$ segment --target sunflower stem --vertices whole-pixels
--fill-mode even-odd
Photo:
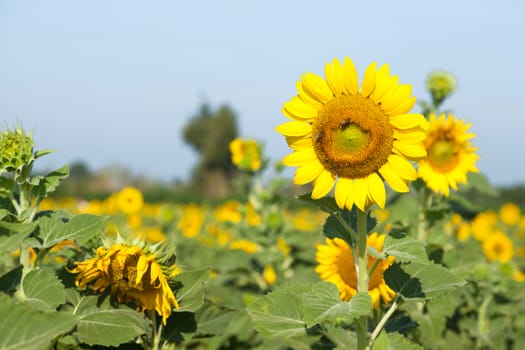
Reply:
[[[368,271],[367,244],[367,230],[366,213],[358,209],[357,214],[357,228],[358,238],[357,243],[358,261],[357,265],[358,271],[357,270],[358,280],[358,292],[368,293],[369,276]],[[367,339],[368,333],[368,315],[364,315],[359,317],[357,321],[358,327],[358,349],[362,350],[365,349],[368,343]]]
[[[423,190],[421,201],[419,216],[418,221],[418,237],[417,235],[418,240],[426,242],[428,231],[427,212],[431,205],[432,198],[431,193],[429,189],[425,187]]]
[[[398,308],[398,304],[397,302],[398,298],[396,297],[393,302],[388,311],[386,312],[378,323],[371,335],[369,344],[368,349],[372,349],[375,341],[384,327],[386,323],[397,309]]]

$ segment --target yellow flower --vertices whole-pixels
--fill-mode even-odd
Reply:
[[[452,234],[456,236],[459,241],[466,241],[470,237],[471,229],[470,224],[464,221],[461,215],[455,212],[452,216],[449,222],[445,224],[444,230],[446,234],[452,235]]]
[[[242,220],[242,216],[240,210],[240,203],[234,200],[229,200],[224,203],[215,209],[214,213],[216,219],[220,222],[226,222],[226,221],[234,223],[238,223]]]
[[[521,218],[521,211],[519,207],[515,204],[513,203],[506,203],[500,208],[499,215],[502,222],[508,225],[514,225],[518,224]]]
[[[396,192],[409,192],[408,182],[417,179],[417,172],[408,160],[419,160],[427,155],[423,145],[427,120],[420,114],[407,114],[415,103],[415,97],[411,97],[411,85],[398,84],[398,77],[390,75],[389,68],[386,64],[377,69],[375,61],[366,69],[361,87],[359,89],[357,71],[352,61],[347,57],[342,64],[336,59],[325,67],[326,80],[312,73],[305,73],[297,84],[298,95],[285,104],[282,113],[292,121],[279,125],[276,130],[284,136],[293,153],[282,159],[285,165],[298,167],[293,182],[298,185],[313,183],[312,199],[324,198],[335,186],[335,199],[339,207],[351,209],[354,204],[362,211],[374,202],[383,208],[386,200],[386,191],[384,181]]]
[[[288,256],[291,250],[291,246],[287,244],[286,240],[282,237],[279,237],[277,241],[277,247],[283,256]]]
[[[258,248],[257,244],[248,240],[244,239],[239,239],[241,240],[237,240],[230,243],[230,248],[234,250],[241,250],[249,254],[252,254],[256,252]]]
[[[326,245],[317,245],[316,260],[318,264],[316,271],[322,279],[335,284],[339,290],[341,300],[346,301],[350,300],[357,292],[357,285],[358,285],[354,259],[351,249],[344,240],[338,238],[330,239],[326,238]],[[381,298],[384,303],[392,301],[395,296],[395,292],[387,285],[384,279],[383,272],[394,262],[394,257],[390,256],[385,260],[381,260],[370,277],[369,284],[369,292],[375,309],[379,308]],[[379,235],[374,232],[367,239],[367,246],[375,248],[378,252],[382,251],[385,235]],[[368,270],[375,264],[377,259],[368,255]]]
[[[498,220],[496,213],[490,210],[488,211],[481,212],[476,215],[472,221],[471,226],[472,234],[475,239],[479,241],[483,241],[491,235],[496,228]]]
[[[523,272],[518,269],[512,272],[512,279],[517,282],[521,282],[525,281],[525,274]]]
[[[96,257],[80,262],[74,262],[75,266],[70,272],[78,274],[75,280],[76,285],[81,288],[85,288],[89,284],[95,293],[101,293],[109,288],[111,294],[120,303],[134,302],[142,310],[155,310],[162,318],[165,325],[166,319],[171,315],[173,306],[179,309],[179,305],[169,285],[155,254],[148,254],[137,246],[127,246],[120,244],[116,244],[107,249],[102,246],[96,249]]]
[[[482,246],[484,254],[488,261],[492,262],[494,261],[498,261],[501,263],[505,263],[511,260],[514,254],[514,249],[512,240],[506,235],[502,232],[498,230],[483,241],[483,245]]]
[[[142,193],[136,188],[132,187],[127,187],[118,192],[116,200],[117,202],[117,206],[121,212],[127,214],[131,214],[139,212],[142,209],[144,202]]]
[[[183,235],[188,238],[192,238],[196,236],[200,233],[204,220],[204,213],[202,208],[195,204],[191,204],[182,208],[182,215],[177,225],[178,229],[181,230]]]
[[[270,286],[274,285],[276,281],[277,277],[275,270],[272,265],[266,265],[264,268],[263,273],[263,277],[266,283]]]
[[[230,150],[232,159],[232,163],[242,170],[257,171],[261,166],[261,151],[260,146],[255,140],[247,139],[235,138],[229,145]]]
[[[464,120],[459,120],[450,113],[447,118],[444,113],[437,118],[432,114],[430,117],[430,123],[425,141],[425,147],[427,150],[427,157],[419,162],[418,174],[424,181],[429,188],[436,193],[440,193],[445,196],[449,196],[450,188],[457,190],[459,183],[467,183],[467,172],[480,172],[475,165],[479,156],[474,152],[478,149],[472,146],[470,141],[476,134],[467,132],[471,125],[470,123],[466,124]]]

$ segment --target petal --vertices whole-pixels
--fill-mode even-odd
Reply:
[[[297,122],[293,121],[295,122],[287,122],[276,127],[275,130],[283,135],[288,136],[305,136],[312,132],[312,125],[304,122]]]
[[[303,100],[306,103],[313,106],[313,107],[318,109],[318,110],[323,107],[323,103],[322,103],[318,101],[307,93],[308,92],[305,92],[302,84],[299,80],[297,83],[296,81],[296,86],[298,93],[299,98]]]
[[[367,68],[364,74],[363,84],[362,85],[361,92],[362,96],[367,97],[372,93],[375,88],[376,82],[376,67],[377,63],[373,61]]]
[[[383,178],[394,191],[401,192],[409,192],[409,188],[405,181],[394,172],[388,162],[379,169],[379,172]]]
[[[294,179],[294,184],[301,185],[306,184],[312,181],[318,177],[324,169],[321,163],[317,160],[310,163],[304,165],[298,168],[295,174]]]
[[[315,181],[311,198],[313,199],[317,199],[321,198],[325,196],[330,192],[334,185],[335,181],[335,177],[328,171],[324,170]]]
[[[421,128],[417,127],[413,128],[401,130],[394,130],[393,135],[395,139],[403,141],[407,141],[411,143],[423,142],[426,138],[426,132],[422,131]]]
[[[300,150],[296,151],[284,157],[282,161],[284,165],[289,166],[302,166],[302,165],[313,161],[317,159],[315,151],[311,148],[307,148]]]
[[[137,284],[141,281],[144,274],[146,273],[149,266],[149,261],[147,257],[143,255],[140,255],[140,256],[137,263],[137,272],[136,279],[135,283]]]
[[[150,280],[152,283],[158,279],[162,272],[160,267],[158,263],[153,262],[152,264],[151,262],[150,276]]]
[[[386,192],[385,187],[383,181],[378,174],[374,172],[366,177],[366,180],[370,196],[375,203],[381,208],[384,208],[386,200]]]
[[[383,64],[378,70],[376,76],[376,86],[371,96],[374,101],[380,101],[381,97],[383,97],[387,91],[391,90],[392,83],[395,82],[390,77],[389,68],[388,64]]]
[[[328,62],[325,66],[325,71],[326,81],[328,85],[334,94],[338,96],[345,92],[345,87],[343,77],[343,68],[338,59],[334,59],[331,66]]]
[[[389,118],[390,124],[399,129],[408,129],[418,127],[421,125],[425,125],[426,121],[425,117],[421,114],[401,114],[392,116]]]
[[[389,115],[394,115],[406,113],[410,111],[414,105],[416,101],[416,97],[412,97],[404,100],[399,103],[395,108],[392,108],[389,112],[385,112]]]
[[[365,211],[367,202],[368,192],[368,186],[366,180],[363,178],[356,178],[358,179],[354,179],[354,183],[355,187],[353,195],[353,198],[356,205],[361,211]]]
[[[356,68],[352,61],[349,57],[345,57],[343,68],[344,84],[347,92],[353,95],[357,94],[358,88],[358,82],[359,82],[357,69]]]
[[[289,147],[290,147],[295,150],[301,150],[299,149],[309,148],[313,147],[312,139],[311,137],[295,136],[286,136],[286,141]]]
[[[312,73],[305,73],[302,77],[302,84],[304,91],[318,101],[324,104],[333,98],[334,94],[324,79],[317,75]]]
[[[348,189],[347,195],[345,203],[345,207],[349,210],[352,210],[352,208],[355,202],[354,197],[353,195],[355,191],[355,187],[354,180],[352,179],[347,179],[348,181],[347,187]]]
[[[305,102],[299,96],[294,96],[289,102],[285,103],[282,110],[283,114],[292,119],[299,121],[310,121],[317,116],[318,110],[313,106]]]
[[[392,170],[404,179],[412,181],[417,179],[417,173],[415,169],[410,162],[398,155],[393,154],[388,157],[388,162]]]
[[[345,206],[346,200],[350,192],[352,191],[353,187],[353,182],[351,179],[345,178],[338,178],[335,188],[335,192],[334,194],[336,203],[340,208],[344,208]]]
[[[391,114],[390,112],[396,109],[401,103],[403,101],[410,99],[412,91],[412,86],[407,84],[398,85],[394,93],[388,96],[382,101],[382,105],[383,109],[387,114]]]
[[[414,144],[414,143],[403,142],[398,140],[394,140],[393,145],[394,149],[405,156],[409,158],[416,159],[420,159],[426,157],[426,150],[422,144],[418,143]]]

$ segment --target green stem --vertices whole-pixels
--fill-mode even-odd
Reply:
[[[352,228],[341,215],[342,214],[338,213],[335,216],[344,228],[346,233],[349,233],[349,236],[345,237],[347,241],[348,244],[351,245],[352,240],[358,243],[359,237],[358,235]]]
[[[397,302],[398,298],[396,297],[393,302],[389,309],[384,315],[378,323],[371,335],[370,342],[368,348],[371,349],[373,348],[373,344],[377,338],[384,327],[384,326],[389,319],[397,309],[398,308],[398,304]]]
[[[492,294],[488,294],[483,301],[479,309],[477,330],[478,334],[476,342],[476,348],[479,349],[483,348],[485,341],[482,337],[489,334],[489,323],[487,317],[487,310],[488,306],[492,300],[493,297]]]
[[[368,293],[368,287],[369,281],[368,268],[367,245],[367,237],[368,235],[366,221],[366,213],[358,209],[357,216],[357,232],[358,236],[357,245],[357,251],[358,255],[357,260],[357,264],[358,272],[357,270],[358,282],[358,292],[363,293]],[[368,343],[367,339],[368,333],[368,315],[358,317],[357,321],[358,339],[358,349],[361,350],[365,349]]]
[[[151,346],[151,350],[157,350],[159,349],[159,345],[160,335],[158,331],[161,329],[157,329],[157,325],[156,318],[155,310],[149,310],[149,316],[151,320],[152,324]]]

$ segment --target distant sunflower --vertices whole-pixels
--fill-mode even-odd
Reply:
[[[122,212],[126,214],[133,214],[139,212],[143,208],[144,202],[143,196],[141,192],[137,188],[133,187],[125,187],[119,192],[117,194],[116,200],[118,209]]]
[[[252,139],[248,139],[236,138],[229,145],[229,147],[231,154],[232,163],[240,169],[254,172],[261,168],[261,147],[257,141]]]
[[[86,288],[87,284],[92,284],[91,288],[96,293],[101,293],[109,288],[111,294],[120,303],[134,302],[140,310],[156,310],[166,325],[166,319],[171,315],[173,306],[179,309],[179,305],[169,285],[160,263],[155,254],[148,254],[139,246],[127,246],[120,244],[116,244],[108,248],[102,246],[96,249],[96,256],[81,262],[75,262],[75,267],[69,271],[77,274],[75,281],[76,285],[81,288]],[[171,275],[168,270],[167,276]]]
[[[350,300],[357,292],[358,284],[354,258],[351,250],[347,243],[343,240],[338,238],[330,239],[326,238],[326,245],[317,245],[316,260],[318,264],[316,271],[322,279],[335,284],[339,290],[341,300],[346,301]],[[389,303],[395,297],[395,293],[385,282],[383,272],[394,262],[394,257],[390,256],[385,260],[381,260],[370,277],[369,282],[369,292],[375,309],[379,308],[381,298],[384,303]],[[373,232],[367,239],[367,247],[374,247],[378,252],[382,251],[385,235],[379,235]],[[368,270],[375,264],[377,259],[368,255]]]
[[[501,263],[505,263],[511,260],[514,254],[514,246],[512,241],[504,232],[497,230],[484,240],[482,246],[484,254],[488,261],[492,262],[497,261]]]
[[[425,182],[430,189],[436,193],[440,193],[445,196],[449,196],[450,188],[457,190],[458,183],[467,183],[467,172],[480,172],[475,165],[479,157],[475,152],[477,148],[472,146],[470,140],[475,137],[475,133],[468,133],[471,124],[457,118],[451,114],[446,117],[444,113],[437,118],[433,113],[430,117],[430,123],[425,141],[425,147],[427,150],[427,157],[419,162],[418,174]]]
[[[289,146],[294,152],[283,159],[285,166],[298,166],[293,183],[301,185],[313,182],[312,198],[317,199],[325,196],[335,187],[335,199],[339,207],[351,209],[354,204],[362,211],[373,202],[384,208],[386,196],[384,181],[396,192],[409,192],[408,181],[417,179],[417,173],[409,161],[423,158],[426,154],[423,143],[427,121],[421,114],[407,114],[415,103],[415,97],[411,97],[411,85],[398,84],[398,77],[390,75],[389,68],[386,64],[377,69],[375,61],[366,69],[361,87],[359,89],[357,71],[352,61],[347,56],[342,64],[336,59],[325,67],[326,80],[312,73],[305,73],[297,84],[298,95],[283,105],[282,113],[292,120],[277,127],[277,131],[285,136]]]

